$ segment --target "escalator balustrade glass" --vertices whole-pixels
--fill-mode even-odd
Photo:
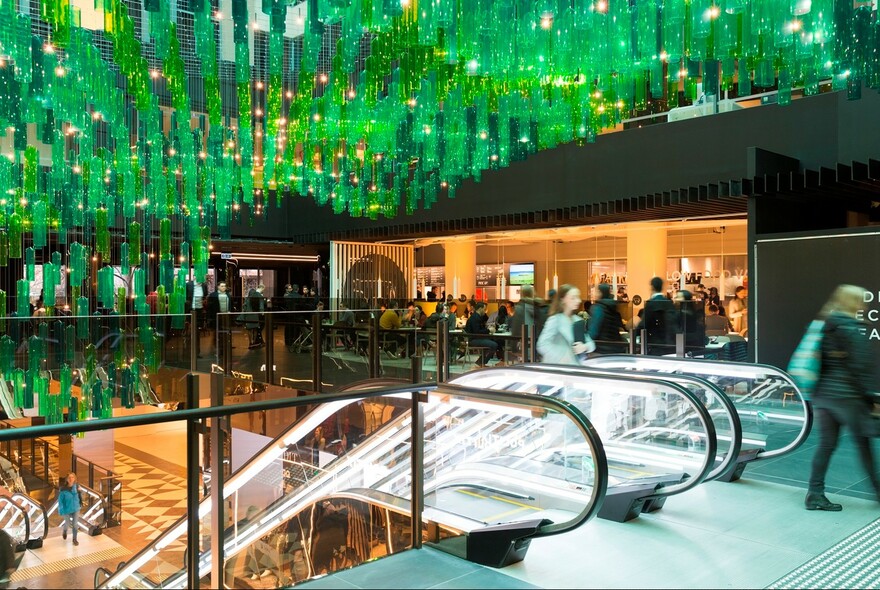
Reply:
[[[686,374],[700,377],[710,382],[723,391],[732,401],[739,415],[743,430],[743,451],[751,452],[756,460],[773,458],[791,452],[804,442],[809,433],[812,422],[812,412],[796,385],[785,372],[769,365],[710,361],[695,359],[613,355],[588,359],[587,366],[595,367]]]
[[[48,533],[49,524],[46,512],[42,505],[27,495],[16,493],[10,498],[13,502],[24,510],[27,515],[29,523],[29,536],[27,542],[28,548],[33,549],[41,547],[45,538]]]
[[[258,579],[276,585],[289,584],[405,549],[413,544],[410,513],[413,481],[412,393],[383,394],[376,391],[358,399],[337,400],[314,407],[263,449],[244,461],[233,456],[233,472],[222,484],[227,524],[222,534],[224,557],[223,574],[227,587],[248,587]],[[599,439],[583,415],[566,404],[523,396],[504,401],[493,392],[469,393],[453,387],[448,391],[420,391],[420,411],[424,426],[424,478],[423,542],[441,542],[498,523],[538,518],[548,519],[539,532],[547,535],[583,523],[597,511],[606,490],[608,469]],[[186,517],[166,529],[155,541],[103,581],[102,587],[186,587],[187,579],[181,542],[186,538]],[[524,486],[514,468],[499,467],[495,473],[472,474],[474,464],[502,463],[508,454],[518,459],[530,454],[564,452],[568,445],[579,452],[578,474]],[[207,581],[212,565],[211,495],[200,501],[199,575]],[[543,461],[547,469],[561,469],[548,458]]]
[[[540,371],[563,371],[568,373],[581,374],[627,375],[631,378],[659,379],[671,382],[683,387],[693,394],[707,409],[715,427],[718,444],[715,464],[704,481],[710,481],[727,476],[735,469],[742,445],[743,430],[736,408],[726,394],[715,385],[705,379],[691,375],[663,373],[647,371],[643,372],[624,371],[620,369],[605,369],[593,367],[573,367],[550,366],[538,363],[529,363],[521,366]]]
[[[26,511],[22,508],[8,496],[0,496],[0,526],[11,538],[14,544],[16,551],[23,551],[27,546],[28,541],[30,537],[30,529],[28,516]]]
[[[548,365],[540,370],[514,367],[478,370],[454,379],[451,383],[486,389],[541,395],[565,400],[579,409],[591,422],[601,438],[609,463],[609,496],[630,486],[645,487],[645,497],[656,493],[664,496],[686,490],[702,481],[715,464],[717,443],[714,425],[704,405],[691,393],[679,385],[659,380],[631,379],[625,375],[615,376],[577,374]],[[559,449],[558,456],[565,469],[565,477],[570,479],[572,470],[577,470],[582,461],[569,445]],[[522,480],[521,472],[527,471],[524,461],[511,466],[511,473]],[[547,459],[548,451],[543,449],[523,459]],[[561,477],[562,471],[549,477]]]

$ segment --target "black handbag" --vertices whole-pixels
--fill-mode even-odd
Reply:
[[[861,426],[861,432],[862,436],[874,438],[880,437],[880,403],[874,403],[870,405],[871,411],[865,414],[862,419]]]

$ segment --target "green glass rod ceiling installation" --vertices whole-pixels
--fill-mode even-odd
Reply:
[[[742,96],[777,88],[780,105],[789,103],[793,87],[815,95],[824,82],[856,99],[863,88],[880,86],[880,24],[871,2],[845,0],[357,0],[0,0],[0,239],[0,266],[22,270],[6,284],[15,294],[0,291],[0,316],[26,313],[41,261],[43,293],[61,292],[77,315],[89,315],[98,307],[148,314],[147,291],[158,286],[160,312],[183,313],[185,280],[207,275],[211,236],[228,236],[232,222],[262,213],[263,199],[310,198],[340,214],[375,218],[413,212],[454,194],[462,182],[563,143],[589,144],[601,132],[633,116],[691,104],[700,94]],[[119,367],[156,366],[156,358],[144,358],[158,336],[143,325],[136,354],[121,355]],[[88,344],[88,330],[71,330],[69,367]],[[30,363],[18,369],[22,391],[32,391],[40,364]],[[114,286],[114,272],[129,278],[127,288]]]

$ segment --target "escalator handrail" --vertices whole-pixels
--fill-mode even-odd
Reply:
[[[42,518],[43,525],[42,528],[42,534],[36,538],[45,539],[48,533],[48,517],[45,508],[38,502],[29,496],[19,493],[12,494],[12,500],[28,512],[28,516],[30,533],[35,533],[34,527],[32,522],[30,522],[30,512],[22,504],[26,505],[37,512]]]
[[[4,496],[0,496],[0,502],[6,502],[11,507],[13,512],[19,513],[24,523],[25,532],[23,542],[26,544],[30,539],[30,520],[27,511],[19,505],[13,501],[11,497]]]
[[[742,448],[743,434],[743,429],[741,420],[733,402],[721,389],[704,378],[687,374],[672,374],[653,371],[642,371],[638,372],[590,367],[568,366],[566,370],[573,373],[582,374],[601,374],[618,375],[622,373],[629,377],[642,378],[653,381],[659,379],[673,382],[678,381],[689,382],[713,393],[720,402],[731,425],[731,436],[730,447],[722,460],[707,475],[704,481],[712,481],[722,477],[736,469],[737,459]],[[547,366],[539,363],[525,363],[524,367],[542,370]]]
[[[589,446],[595,461],[594,469],[595,475],[589,502],[575,518],[563,523],[551,523],[540,526],[533,536],[535,538],[564,533],[580,526],[598,514],[604,501],[609,481],[608,460],[601,439],[589,419],[572,403],[558,399],[511,392],[502,392],[480,389],[447,383],[437,385],[437,393],[470,397],[492,402],[516,405],[530,409],[536,407],[565,415],[579,430]]]
[[[697,414],[706,433],[706,446],[703,463],[696,474],[688,474],[688,477],[677,483],[662,486],[643,499],[658,499],[685,492],[698,485],[705,479],[714,466],[715,459],[717,455],[717,436],[712,418],[704,404],[693,394],[685,388],[673,382],[653,378],[653,382],[675,391],[689,402]],[[604,375],[592,374],[583,376],[587,378],[608,381],[621,381],[644,382],[644,380],[635,379],[626,374],[616,375]],[[541,367],[543,373],[555,373],[563,375],[572,367],[568,365],[560,365],[546,364]],[[496,369],[482,369],[478,372],[487,372],[491,371],[508,372],[531,371],[517,366],[510,366]],[[518,394],[540,399],[556,399],[534,394]],[[509,395],[513,393],[501,390],[495,391],[503,391],[502,395]],[[573,402],[572,407],[578,407]]]
[[[594,363],[599,366],[604,362],[625,362],[634,366],[633,359],[646,359],[648,364],[657,363],[671,365],[677,363],[710,366],[714,366],[722,370],[726,368],[748,367],[754,369],[756,368],[779,377],[787,384],[798,397],[804,410],[804,420],[801,430],[792,442],[778,449],[770,450],[760,449],[754,460],[764,460],[782,456],[799,448],[807,439],[810,433],[813,421],[813,414],[811,404],[806,401],[802,393],[788,374],[774,366],[761,363],[745,363],[729,361],[718,361],[703,359],[663,357],[652,356],[648,357],[635,357],[628,355],[607,355],[587,360],[587,366]],[[698,376],[713,374],[708,371],[696,372]]]

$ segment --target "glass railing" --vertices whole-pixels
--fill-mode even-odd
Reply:
[[[501,391],[531,394],[565,400],[581,410],[596,428],[607,454],[609,463],[609,493],[599,517],[621,521],[636,517],[642,510],[659,507],[655,500],[686,491],[703,481],[715,466],[717,455],[716,431],[710,414],[698,397],[680,385],[659,379],[630,379],[626,375],[612,376],[576,373],[548,366],[540,370],[512,367],[476,371],[452,380],[452,384]],[[577,468],[580,456],[562,453],[557,458],[564,466]]]
[[[768,459],[788,453],[800,446],[807,438],[812,424],[812,412],[801,393],[788,375],[779,369],[768,365],[671,358],[618,356],[589,358],[586,365],[593,367],[686,374],[700,377],[710,382],[727,395],[733,403],[740,418],[743,430],[743,453],[747,453],[752,459]]]
[[[534,370],[556,372],[563,371],[578,374],[602,374],[612,376],[624,374],[632,378],[659,379],[680,385],[689,391],[703,403],[712,419],[715,429],[718,443],[715,464],[704,481],[726,478],[736,468],[742,445],[743,431],[739,416],[733,403],[721,389],[705,379],[691,375],[651,372],[622,372],[616,369],[602,369],[594,367],[570,367],[550,366],[533,363],[522,366]]]
[[[197,365],[200,370],[217,372],[262,382],[318,391],[338,391],[349,384],[371,378],[387,377],[416,382],[444,380],[437,375],[462,374],[484,361],[485,349],[469,345],[472,340],[490,338],[497,349],[490,362],[519,362],[529,347],[528,335],[514,335],[504,331],[477,337],[450,326],[448,319],[437,323],[402,325],[391,330],[380,327],[381,310],[360,311],[354,324],[345,323],[339,311],[304,311],[230,312],[217,314],[216,331],[207,331],[199,345],[200,357]]]
[[[559,400],[469,390],[448,386],[410,386],[366,392],[328,394],[326,403],[315,405],[317,398],[274,400],[275,405],[299,406],[293,425],[221,482],[227,519],[220,546],[210,547],[214,509],[210,495],[199,503],[198,578],[212,574],[214,548],[222,548],[224,576],[229,587],[246,586],[248,577],[271,577],[273,584],[287,584],[427,542],[474,560],[516,560],[504,543],[503,555],[483,541],[496,524],[511,526],[511,536],[520,530],[516,552],[524,554],[530,537],[563,532],[590,519],[601,504],[608,482],[607,462],[596,432],[579,411]],[[186,587],[192,579],[185,566],[186,554],[172,549],[187,533],[188,522],[185,516],[116,571],[105,568],[98,577],[106,587]],[[504,463],[513,459],[541,466],[527,482]],[[559,455],[579,455],[578,473],[558,464]],[[412,525],[412,497],[418,498],[420,525]],[[222,410],[232,412],[267,402],[261,400]],[[497,465],[493,472],[475,474],[476,465]],[[339,546],[339,525],[350,530]],[[454,540],[466,534],[472,540],[461,544]],[[414,526],[423,532],[414,540]],[[219,475],[212,473],[212,487]]]

